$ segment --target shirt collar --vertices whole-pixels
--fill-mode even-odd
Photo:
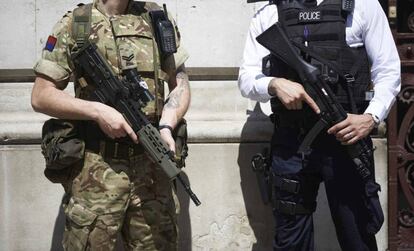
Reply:
[[[95,8],[105,16],[108,17],[110,16],[104,12],[102,8],[102,0],[93,0],[93,8]],[[131,13],[130,12],[132,6],[133,0],[129,0],[129,1],[128,5],[126,9],[126,13],[123,14]]]

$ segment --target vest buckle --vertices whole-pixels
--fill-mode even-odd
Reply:
[[[355,82],[355,77],[351,74],[345,74],[344,76],[344,80],[345,79],[347,84]]]

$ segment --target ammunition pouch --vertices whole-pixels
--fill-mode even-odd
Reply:
[[[289,175],[279,175],[273,173],[272,178],[273,190],[273,209],[280,213],[289,215],[312,214],[316,209],[317,204],[316,199],[320,181],[317,177],[307,173],[306,178],[301,174],[297,175],[293,174]]]
[[[299,181],[286,178],[277,175],[273,175],[273,182],[274,186],[282,191],[286,191],[286,192],[294,194],[298,194],[300,190],[301,186],[300,182]]]
[[[45,175],[48,179],[55,183],[61,183],[62,179],[61,175],[67,177],[68,169],[85,158],[84,157],[85,143],[80,137],[75,121],[56,119],[49,119],[43,124],[42,133],[41,151],[45,159],[46,164]]]
[[[185,167],[185,159],[187,158],[188,154],[188,146],[187,141],[188,137],[187,128],[187,124],[185,119],[182,119],[177,125],[173,132],[173,136],[175,141],[175,156],[174,154],[175,161],[178,167],[181,168]]]

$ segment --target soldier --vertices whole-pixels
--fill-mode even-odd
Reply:
[[[121,114],[113,108],[105,104],[88,100],[95,84],[86,82],[78,78],[78,72],[71,59],[71,54],[79,49],[86,39],[95,44],[114,72],[120,79],[124,70],[135,66],[146,82],[151,93],[156,97],[154,102],[150,102],[144,110],[151,123],[159,126],[161,136],[173,152],[176,146],[171,133],[188,109],[190,98],[189,83],[184,64],[188,57],[184,49],[179,45],[180,35],[175,24],[174,29],[178,49],[176,53],[165,56],[160,52],[151,22],[150,11],[161,9],[153,3],[124,0],[94,0],[93,4],[80,6],[72,12],[68,12],[55,26],[42,53],[42,57],[34,67],[36,78],[32,93],[32,105],[34,110],[57,118],[84,121],[77,124],[85,142],[84,159],[80,168],[70,167],[70,177],[63,183],[66,192],[64,207],[67,220],[63,240],[64,250],[113,250],[118,232],[122,234],[124,246],[127,250],[177,250],[177,233],[178,233],[176,217],[179,210],[176,197],[169,179],[148,157],[140,145],[137,136]],[[67,85],[72,74],[74,76],[76,98],[62,91]],[[164,81],[168,81],[170,93],[164,104]]]
[[[360,179],[352,160],[347,154],[343,145],[351,145],[368,136],[373,128],[385,119],[400,89],[400,62],[386,16],[377,0],[298,0],[282,1],[275,0],[261,8],[255,15],[252,20],[244,52],[244,57],[239,76],[239,87],[243,96],[262,102],[271,101],[275,124],[272,146],[271,164],[273,191],[272,197],[275,222],[274,251],[300,250],[307,251],[314,250],[312,215],[316,207],[316,198],[320,182],[324,181],[331,213],[340,245],[343,250],[378,250],[374,234],[379,231],[383,221],[383,216],[378,199],[379,186],[374,179],[374,169],[368,170],[372,173],[367,183]],[[335,92],[336,98],[349,113],[346,119],[330,128],[317,137],[309,154],[304,156],[298,153],[298,149],[306,134],[317,120],[320,110],[311,93],[307,93],[292,68],[274,56],[268,57],[270,52],[256,41],[256,38],[278,21],[290,40],[301,51],[300,55],[323,73],[331,89]],[[371,80],[375,93],[370,92]],[[372,145],[371,139],[367,139],[367,144]]]

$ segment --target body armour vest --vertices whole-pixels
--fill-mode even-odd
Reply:
[[[168,77],[166,73],[161,70],[161,59],[149,15],[149,11],[162,9],[154,3],[138,2],[131,1],[128,7],[127,13],[123,15],[108,17],[101,12],[94,4],[82,5],[75,9],[73,14],[72,31],[72,35],[76,43],[73,53],[84,44],[86,39],[90,41],[96,45],[102,56],[104,56],[114,72],[119,78],[123,78],[122,72],[127,69],[136,68],[147,84],[149,91],[154,95],[155,100],[148,103],[143,111],[151,121],[158,120],[161,115],[164,97],[164,81],[168,81]],[[95,88],[94,83],[85,83],[84,79],[79,75],[75,75],[75,93],[77,98],[88,99]]]
[[[327,76],[328,82],[337,99],[343,106],[346,111],[352,113],[363,113],[368,103],[371,78],[368,58],[365,47],[351,48],[346,42],[346,25],[348,13],[342,10],[342,0],[325,0],[318,6],[316,6],[316,1],[311,5],[297,1],[281,1],[278,5],[279,22],[280,22],[291,42],[299,48],[298,51],[304,58],[304,59],[320,69],[321,73]],[[270,56],[270,70],[269,75],[277,77],[283,77],[294,81],[299,82],[297,75],[291,68],[274,56]],[[272,99],[272,106],[273,112],[278,113],[281,109],[285,109],[277,99]]]

